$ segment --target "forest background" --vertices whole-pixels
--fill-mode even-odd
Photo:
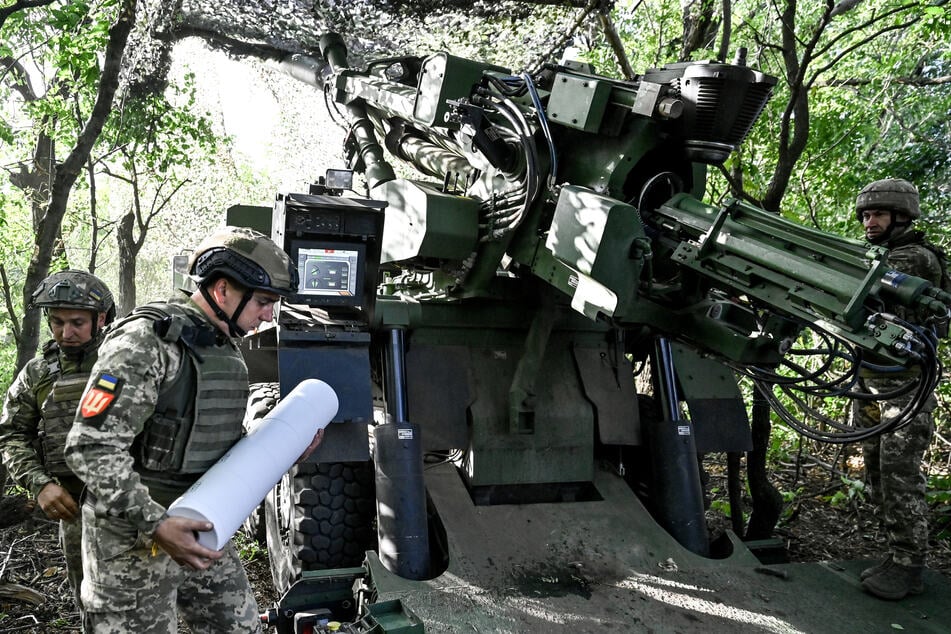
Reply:
[[[746,142],[709,181],[707,199],[714,203],[735,195],[803,224],[856,239],[862,235],[854,214],[855,193],[870,180],[900,176],[919,185],[925,231],[948,251],[951,243],[951,69],[951,8],[946,1],[857,0],[801,2],[790,0],[659,0],[494,2],[405,0],[210,2],[118,0],[18,0],[0,7],[0,170],[0,389],[4,389],[48,334],[38,311],[27,309],[31,292],[48,273],[68,267],[90,270],[104,279],[115,293],[120,315],[142,302],[166,298],[173,292],[170,261],[223,222],[225,208],[238,203],[268,205],[279,189],[302,189],[329,168],[343,167],[342,144],[346,132],[327,115],[323,94],[279,71],[277,61],[294,52],[314,53],[319,34],[332,29],[346,36],[353,66],[373,57],[446,52],[522,70],[569,55],[593,63],[600,73],[623,78],[675,60],[730,59],[745,47],[748,65],[779,78],[773,97]],[[945,380],[938,388],[937,433],[928,458],[930,500],[939,522],[937,537],[945,540],[950,511],[951,388]],[[828,496],[830,504],[861,497],[861,484],[845,466],[854,450],[816,446],[774,420],[770,458],[778,463],[803,450],[842,476]]]

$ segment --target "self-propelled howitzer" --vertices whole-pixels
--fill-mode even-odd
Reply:
[[[904,424],[908,413],[866,431],[820,407],[824,399],[849,399],[863,361],[902,367],[919,403],[932,391],[940,373],[932,324],[947,320],[949,297],[925,281],[888,270],[883,250],[798,225],[738,199],[715,205],[703,201],[707,166],[721,164],[748,135],[776,80],[737,61],[670,64],[623,82],[600,76],[583,64],[564,63],[526,74],[445,54],[381,59],[360,70],[349,68],[342,39],[332,34],[321,39],[322,60],[292,56],[282,66],[296,77],[321,88],[347,122],[349,167],[365,176],[368,197],[341,197],[348,185],[328,179],[305,194],[281,193],[268,223],[274,236],[299,264],[303,288],[282,308],[279,329],[258,347],[276,349],[282,394],[307,377],[326,380],[341,398],[337,423],[308,463],[293,470],[267,500],[268,543],[278,589],[290,589],[274,618],[292,631],[284,614],[314,603],[381,622],[412,611],[453,631],[523,631],[552,625],[550,611],[590,625],[609,613],[619,581],[673,553],[696,572],[711,553],[696,453],[749,450],[750,431],[735,372],[750,377],[784,418],[804,433],[833,442],[850,441]],[[334,526],[338,466],[371,458],[364,435],[372,425],[377,537],[361,567],[336,556],[349,540]],[[568,602],[526,608],[484,598],[509,593],[526,572],[545,579],[540,560],[577,566],[564,574],[595,590],[583,607]],[[805,632],[829,625],[817,610],[789,610]],[[887,311],[893,305],[914,307],[926,323],[906,323]],[[359,610],[344,596],[355,579],[361,589]],[[646,501],[652,520],[637,510]]]
[[[341,38],[330,34],[321,41],[326,65],[295,56],[284,63],[296,76],[321,87],[353,116],[347,144],[353,167],[366,173],[371,196],[389,202],[380,263],[389,265],[387,293],[427,301],[499,296],[510,278],[533,278],[560,292],[573,309],[592,319],[603,319],[627,333],[646,327],[738,365],[775,366],[805,327],[817,329],[847,346],[856,365],[865,351],[895,363],[934,366],[933,340],[888,315],[885,306],[917,306],[936,322],[948,319],[948,296],[922,279],[897,274],[885,264],[885,250],[801,226],[736,199],[719,207],[701,202],[707,165],[722,163],[746,136],[768,98],[775,79],[746,67],[742,55],[735,63],[699,62],[673,64],[622,82],[598,76],[579,64],[548,67],[535,76],[441,54],[423,58],[388,58],[360,71],[348,68]],[[386,155],[410,165],[434,181],[397,178]]]

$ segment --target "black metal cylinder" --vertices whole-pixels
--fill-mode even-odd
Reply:
[[[374,428],[378,535],[380,560],[389,571],[403,578],[415,580],[428,579],[430,572],[430,557],[426,505],[426,496],[422,470],[422,448],[418,426],[402,422],[379,425]]]
[[[655,347],[654,368],[658,399],[664,411],[663,416],[647,427],[653,477],[652,504],[658,521],[682,546],[699,555],[709,556],[709,540],[703,504],[703,494],[692,424],[680,415],[673,361],[668,339],[659,338]]]
[[[393,328],[389,333],[389,343],[386,356],[386,377],[385,392],[387,407],[387,411],[391,418],[392,422],[399,423],[406,422],[408,418],[407,392],[405,364],[405,344],[404,331],[399,328]]]
[[[419,427],[407,422],[408,412],[405,364],[405,347],[404,330],[395,327],[389,333],[389,340],[386,352],[386,374],[384,388],[389,422],[374,428],[379,555],[384,566],[393,573],[408,579],[419,580],[429,578],[430,562],[425,485],[423,479],[423,456]]]

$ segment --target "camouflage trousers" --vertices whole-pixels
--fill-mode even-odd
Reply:
[[[83,611],[80,589],[83,576],[82,563],[82,520],[78,517],[71,522],[60,520],[59,525],[59,542],[64,554],[68,582],[81,615]]]
[[[136,528],[122,518],[106,517],[88,501],[83,507],[83,568],[82,597],[85,609],[84,630],[87,634],[177,634],[179,613],[194,634],[230,632],[253,633],[262,631],[256,600],[236,550],[230,542],[225,548],[225,555],[205,571],[196,571],[182,567],[159,548],[153,557],[150,541],[139,534]]]
[[[862,443],[867,478],[871,491],[871,498],[879,507],[891,554],[897,563],[908,566],[923,566],[928,548],[928,508],[925,495],[927,482],[921,468],[922,459],[930,443],[934,430],[932,413],[936,405],[935,397],[931,394],[922,409],[908,425],[896,431],[880,435]],[[907,394],[882,402],[854,402],[853,414],[857,423],[864,426],[876,425],[882,419],[895,417],[910,401],[913,395]],[[875,377],[862,379],[863,392],[874,394],[887,393],[903,385],[908,378],[886,377]]]

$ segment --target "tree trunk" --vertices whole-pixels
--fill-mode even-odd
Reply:
[[[24,307],[28,306],[32,291],[48,276],[50,263],[56,240],[60,233],[71,189],[97,140],[110,113],[118,85],[122,59],[128,38],[135,21],[136,0],[123,0],[116,23],[111,27],[109,42],[106,49],[97,98],[90,117],[79,136],[76,145],[60,166],[53,178],[49,203],[36,234],[34,252],[29,265],[24,285]],[[18,345],[16,367],[17,372],[34,356],[38,345],[39,310],[25,310],[21,340]]]
[[[133,233],[135,222],[134,214],[131,210],[119,220],[116,233],[119,255],[119,280],[117,310],[117,315],[127,315],[136,305],[136,296],[137,292],[136,279],[136,256],[138,251]]]
[[[717,3],[713,0],[682,0],[681,3],[684,27],[681,50],[679,54],[679,61],[687,61],[695,51],[710,47],[716,37],[718,29],[714,8]]]

